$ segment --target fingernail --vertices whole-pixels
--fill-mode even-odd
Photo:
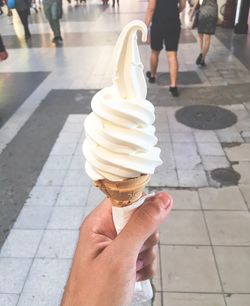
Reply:
[[[168,206],[170,206],[172,202],[172,198],[170,196],[163,193],[159,193],[158,195],[157,193],[157,198],[162,201],[161,202],[162,207],[166,209],[170,207]]]

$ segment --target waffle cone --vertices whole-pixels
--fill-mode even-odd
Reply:
[[[96,181],[94,183],[95,186],[99,188],[103,192],[104,192],[111,201],[113,206],[122,207],[130,205],[136,201],[141,197],[146,184],[150,181],[150,175],[141,175],[140,177],[132,178],[120,181],[113,182],[105,179]]]

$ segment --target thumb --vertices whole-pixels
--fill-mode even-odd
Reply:
[[[144,243],[157,229],[161,223],[165,220],[171,209],[173,204],[172,198],[166,192],[162,192],[145,200],[145,202],[139,208],[135,210],[128,222],[116,239],[116,245],[120,250],[124,250],[124,252],[137,256],[139,251]]]

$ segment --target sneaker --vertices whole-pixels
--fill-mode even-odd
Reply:
[[[173,97],[179,97],[179,92],[177,87],[169,87],[169,91]]]
[[[200,53],[196,60],[196,65],[200,65],[202,58],[202,53]]]
[[[151,72],[149,71],[146,72],[146,76],[148,79],[149,83],[155,83],[156,78],[151,76]]]
[[[52,40],[52,44],[53,43],[57,44],[62,42],[63,40],[61,36],[56,36],[58,37],[54,37]]]

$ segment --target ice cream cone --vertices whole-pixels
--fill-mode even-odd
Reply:
[[[111,201],[113,206],[120,207],[124,207],[130,205],[138,200],[142,195],[144,189],[146,185],[150,179],[150,175],[142,175],[135,178],[125,179],[127,180],[113,182],[105,179],[96,181],[94,183],[96,187],[100,188],[101,191],[104,192]]]

